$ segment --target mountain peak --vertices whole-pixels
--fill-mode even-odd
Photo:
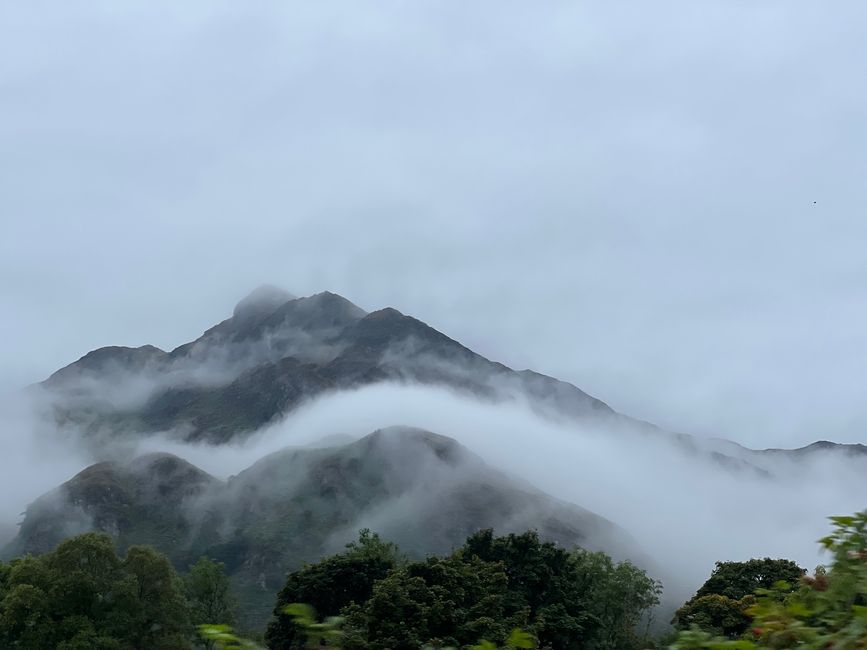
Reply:
[[[124,370],[140,372],[150,365],[157,364],[167,356],[166,352],[152,345],[144,345],[139,347],[115,346],[108,346],[92,350],[76,361],[55,372],[43,383],[49,387],[62,385],[65,381],[73,381],[88,373],[96,376],[118,370]]]
[[[270,313],[283,304],[292,300],[296,299],[296,296],[281,288],[267,284],[262,284],[240,301],[236,305],[233,312],[233,317],[242,319]]]

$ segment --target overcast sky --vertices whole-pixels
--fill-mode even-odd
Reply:
[[[28,384],[101,345],[150,343],[171,349],[230,314],[234,302],[263,281],[302,295],[330,288],[369,310],[389,305],[420,318],[489,357],[566,379],[628,414],[680,431],[729,437],[757,446],[802,444],[818,438],[864,442],[867,417],[867,2],[726,0],[551,2],[362,2],[0,2],[0,389]]]

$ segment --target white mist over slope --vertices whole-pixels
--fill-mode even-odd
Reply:
[[[33,405],[27,395],[21,392],[14,395],[0,396],[0,497],[0,545],[5,531],[19,521],[26,506],[35,498],[66,480],[93,461],[93,457],[78,446],[76,437],[63,437],[52,429],[46,430],[38,419],[34,417]]]
[[[772,479],[751,471],[730,471],[708,457],[690,454],[664,438],[625,434],[605,428],[560,423],[539,416],[521,402],[494,405],[462,397],[447,390],[387,384],[321,397],[279,423],[254,435],[246,443],[216,448],[152,438],[142,444],[141,451],[171,451],[219,477],[236,473],[267,453],[292,445],[308,445],[339,434],[356,437],[395,423],[420,427],[455,438],[493,466],[526,480],[554,496],[592,510],[625,528],[656,562],[655,570],[666,585],[666,599],[682,602],[709,574],[715,561],[769,556],[790,558],[810,569],[822,560],[816,540],[828,531],[826,516],[861,510],[867,481],[864,461],[826,454],[815,455],[802,463],[770,459],[762,461]]]

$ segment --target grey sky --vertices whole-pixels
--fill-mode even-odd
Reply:
[[[34,382],[93,348],[110,344],[176,346],[229,314],[235,301],[261,282],[275,283],[299,295],[330,288],[369,309],[390,305],[420,318],[489,357],[570,380],[620,410],[677,430],[726,436],[755,445],[797,445],[819,438],[862,442],[867,421],[867,87],[867,5],[863,1],[447,2],[22,3],[0,0],[0,285],[5,317],[0,320],[0,388]]]

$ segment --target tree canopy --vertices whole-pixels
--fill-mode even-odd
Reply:
[[[110,650],[143,649],[179,649],[190,647],[190,624],[180,579],[165,556],[147,547],[131,547],[123,558],[118,556],[110,538],[105,534],[89,533],[64,541],[52,552],[40,557],[24,557],[3,568],[0,589],[0,646],[39,650],[46,648],[73,650],[92,648]]]
[[[745,611],[749,618],[748,628],[739,639],[725,639],[697,626],[681,632],[670,650],[748,650],[754,648],[801,648],[808,650],[844,649],[865,647],[867,643],[867,511],[850,516],[831,517],[835,530],[819,542],[832,556],[830,568],[818,567],[813,576],[801,576],[793,583],[781,581],[769,587],[758,587],[754,603]]]
[[[524,630],[542,648],[629,649],[638,645],[636,628],[642,616],[657,602],[660,585],[630,563],[617,564],[603,554],[564,549],[541,540],[535,532],[497,537],[487,529],[472,536],[451,555],[412,562],[401,561],[394,548],[366,532],[343,553],[289,575],[266,637],[270,648],[284,650],[304,647],[300,629],[282,610],[291,602],[309,602],[321,616],[341,616],[343,620],[343,647],[347,650],[406,650],[424,647],[470,647],[482,638],[498,644],[506,643],[515,627]]]
[[[672,622],[677,629],[686,630],[692,628],[697,628],[712,634],[729,638],[740,637],[747,629],[752,621],[748,611],[756,602],[755,593],[762,589],[770,589],[779,583],[785,583],[795,588],[806,571],[790,560],[765,558],[738,562],[717,562],[711,575],[691,599],[678,609]]]
[[[303,647],[304,634],[283,611],[288,604],[306,603],[320,613],[337,615],[347,604],[364,602],[370,597],[375,583],[383,578],[401,562],[397,546],[380,539],[378,535],[367,530],[362,530],[357,541],[348,544],[344,552],[330,556],[317,563],[304,566],[300,570],[290,573],[284,586],[279,593],[275,610],[275,617],[267,629],[266,640],[270,648],[286,649]]]
[[[200,643],[192,625],[215,620],[232,623],[231,601],[228,597],[228,583],[220,564],[202,558],[182,580],[165,556],[148,546],[131,546],[123,557],[119,556],[110,537],[101,533],[87,533],[64,541],[54,551],[38,557],[26,556],[0,566],[0,647],[39,650],[54,648],[61,650],[181,650]]]

